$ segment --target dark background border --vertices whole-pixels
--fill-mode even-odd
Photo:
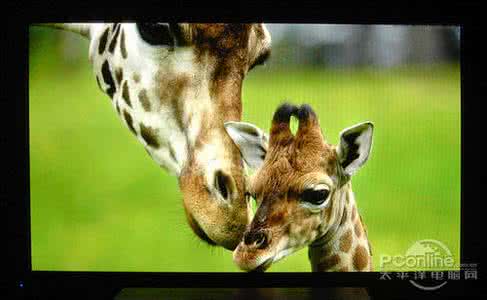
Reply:
[[[484,69],[487,50],[481,43],[485,36],[483,11],[477,1],[464,1],[460,4],[427,5],[418,1],[382,4],[374,1],[358,6],[353,5],[334,7],[323,1],[272,4],[259,1],[250,1],[243,4],[233,3],[235,7],[218,6],[214,7],[200,7],[184,2],[163,3],[159,2],[143,7],[118,3],[113,5],[83,2],[71,5],[66,2],[58,4],[47,1],[25,7],[9,4],[3,7],[6,20],[1,31],[2,43],[2,65],[7,67],[1,74],[2,83],[0,129],[0,146],[2,150],[2,179],[0,183],[0,206],[3,238],[0,269],[6,274],[0,280],[1,294],[12,293],[19,297],[32,296],[57,295],[63,298],[71,298],[76,295],[92,299],[96,296],[100,298],[112,297],[123,287],[239,287],[321,287],[354,286],[367,287],[370,295],[377,297],[400,298],[439,296],[443,297],[475,295],[479,292],[486,294],[486,289],[482,285],[481,242],[485,237],[485,226],[482,218],[484,197],[478,197],[483,187],[481,175],[484,150],[481,141],[484,137],[482,122],[485,118],[480,104],[486,100],[487,83]],[[424,292],[415,288],[406,280],[381,281],[379,273],[273,273],[257,274],[235,273],[121,273],[99,272],[31,272],[30,257],[29,165],[28,136],[28,27],[31,22],[63,22],[113,20],[137,20],[165,19],[169,21],[212,22],[256,22],[368,24],[409,24],[454,25],[461,26],[461,65],[462,124],[461,253],[461,263],[476,263],[479,279],[470,281],[452,281],[435,292]]]

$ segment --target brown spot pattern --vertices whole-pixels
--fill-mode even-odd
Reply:
[[[116,79],[118,85],[120,85],[123,78],[123,70],[120,68],[119,68],[115,71],[115,75]]]
[[[125,35],[123,29],[122,29],[120,46],[121,52],[123,58],[126,59],[128,55],[127,56],[127,52],[125,44]]]
[[[157,139],[156,131],[152,128],[147,126],[147,127],[143,124],[141,122],[140,127],[140,132],[142,137],[146,142],[149,145],[155,148],[158,148],[160,145],[158,140]]]
[[[107,60],[106,59],[102,65],[102,70],[101,68],[103,80],[108,87],[108,90],[107,88],[106,93],[111,97],[109,98],[113,98],[113,94],[114,94],[116,90],[115,85],[110,68],[109,64]]]
[[[183,123],[184,106],[180,100],[182,93],[189,80],[189,78],[188,77],[184,77],[176,80],[174,87],[174,93],[171,99],[171,100],[176,117],[176,119],[180,128],[182,129],[186,126]]]
[[[350,250],[352,243],[352,232],[350,228],[345,234],[344,233],[340,239],[340,250],[343,252],[347,252]]]
[[[109,28],[106,28],[102,35],[101,35],[98,48],[98,53],[101,55],[105,50],[106,45],[109,31]]]
[[[123,84],[122,91],[122,97],[126,103],[129,107],[132,107],[131,103],[130,98],[128,87],[127,80],[125,80]]]
[[[140,102],[144,110],[147,112],[151,110],[151,105],[145,89],[143,89],[139,92],[138,97]]]
[[[359,220],[358,219],[355,223],[354,227],[355,235],[360,238],[362,234],[362,226]]]
[[[168,76],[160,71],[156,76],[156,81],[159,82],[158,97],[162,104],[166,104],[170,100],[170,106],[174,113],[175,118],[179,128],[183,131],[186,126],[183,121],[184,109],[184,104],[181,100],[182,94],[187,86],[190,80],[190,76]]]
[[[353,257],[353,264],[356,270],[363,270],[368,264],[369,257],[367,251],[364,246],[358,245],[355,250]]]
[[[139,83],[140,81],[140,75],[137,73],[133,73],[133,79],[135,83]]]
[[[121,26],[119,22],[116,26],[116,28],[109,46],[109,50],[108,51],[113,54],[114,52],[115,46],[117,42],[119,33],[120,33],[120,28]]]
[[[136,135],[136,133],[135,129],[133,125],[133,120],[130,114],[125,110],[123,110],[123,115],[126,122],[129,128],[132,132],[132,133]]]
[[[324,258],[318,265],[318,270],[326,270],[336,265],[340,262],[340,258],[338,254],[335,254]]]

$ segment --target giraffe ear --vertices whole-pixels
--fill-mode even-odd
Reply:
[[[345,129],[340,133],[340,142],[337,151],[339,162],[346,176],[352,176],[368,159],[372,146],[373,124],[370,122],[364,122]]]
[[[244,122],[226,122],[224,125],[227,132],[239,149],[245,162],[253,169],[259,168],[263,163],[268,147],[268,138],[264,131],[252,124]]]

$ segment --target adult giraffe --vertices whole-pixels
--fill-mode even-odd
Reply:
[[[124,123],[143,145],[151,157],[163,168],[178,177],[188,223],[196,235],[209,244],[222,246],[228,249],[234,249],[241,239],[246,226],[250,221],[250,210],[245,194],[244,170],[239,150],[225,131],[224,123],[230,121],[240,121],[242,113],[241,96],[242,82],[247,72],[256,65],[263,63],[270,53],[270,35],[263,24],[186,24],[164,23],[70,23],[66,24],[43,24],[78,33],[90,40],[89,56],[99,88],[111,98],[112,105]]]

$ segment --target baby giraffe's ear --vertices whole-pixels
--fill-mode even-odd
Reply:
[[[346,176],[352,176],[367,160],[371,151],[373,130],[373,124],[370,122],[364,122],[345,129],[340,134],[340,142],[337,151],[339,162]]]
[[[264,132],[264,131],[252,124],[244,122],[235,122],[226,122],[224,125],[227,132],[239,149],[245,162],[249,165],[250,168],[255,169],[259,168],[263,163],[268,147],[268,136]]]

